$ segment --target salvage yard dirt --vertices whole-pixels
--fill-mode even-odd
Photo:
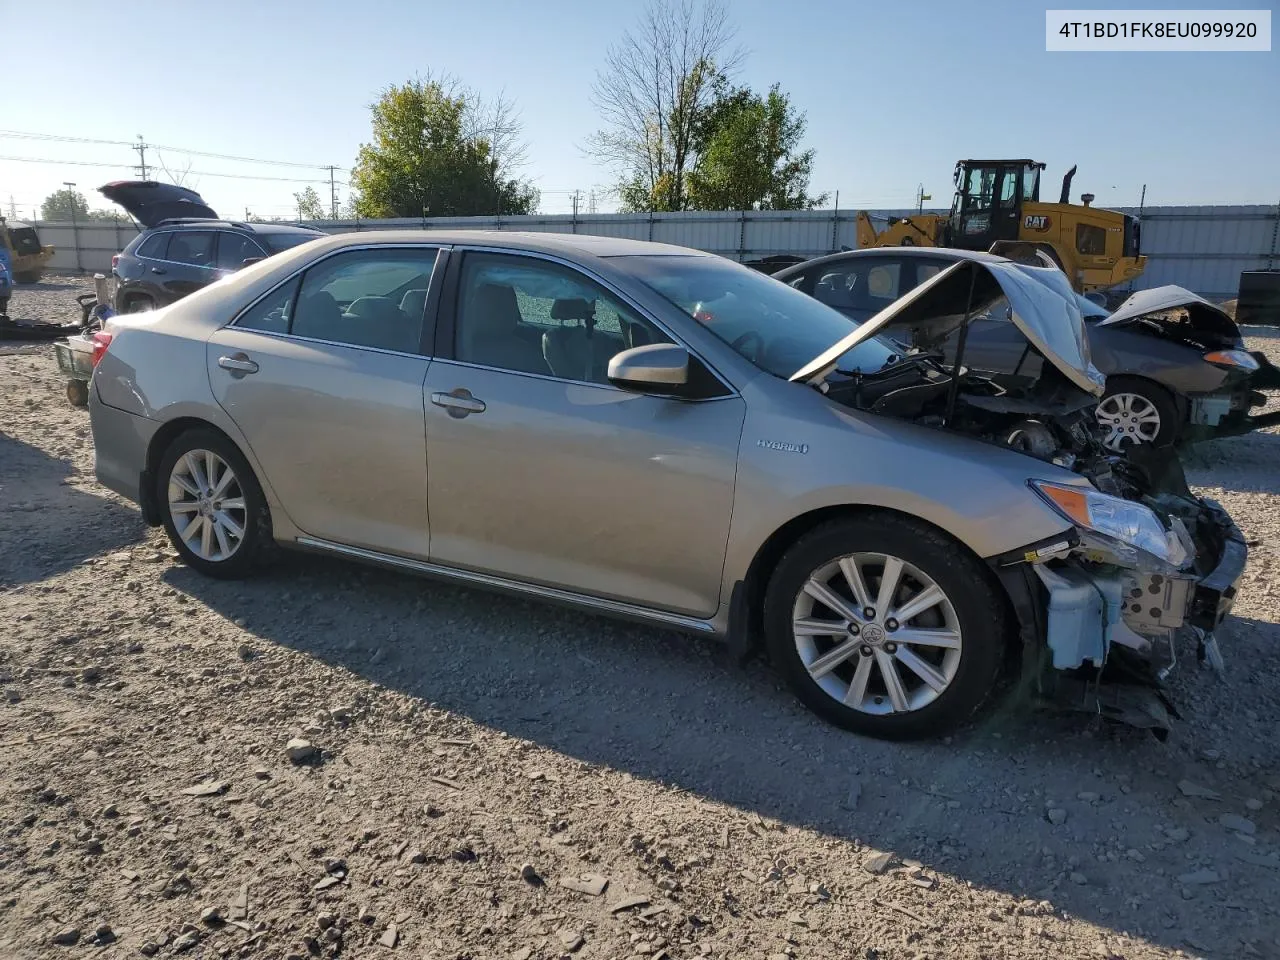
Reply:
[[[337,562],[289,555],[257,580],[224,584],[194,575],[130,505],[95,484],[87,413],[68,406],[49,346],[0,355],[0,957],[398,957],[483,960],[582,958],[1023,958],[1280,957],[1280,586],[1280,435],[1270,431],[1197,451],[1189,471],[1201,491],[1224,502],[1253,544],[1248,576],[1223,642],[1227,673],[1220,679],[1186,650],[1172,684],[1182,718],[1167,742],[1081,716],[990,711],[978,725],[942,742],[891,746],[828,728],[796,704],[765,665],[738,666],[727,652],[706,641]],[[68,304],[77,284],[56,280],[17,292],[13,314],[51,318]],[[1250,344],[1280,360],[1278,335],[1255,330]]]

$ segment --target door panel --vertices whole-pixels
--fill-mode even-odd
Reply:
[[[231,327],[218,331],[207,344],[209,378],[217,400],[241,430],[293,524],[312,536],[357,546],[422,558],[428,555],[428,540],[422,388],[429,362],[427,358],[378,352],[347,346],[294,340]],[[254,373],[223,369],[222,358],[258,365]]]
[[[427,373],[426,396],[432,561],[681,613],[708,617],[717,609],[745,405],[738,396],[694,403],[626,392],[611,386],[567,381],[437,360]],[[478,403],[444,407],[432,401],[439,394],[466,395]]]

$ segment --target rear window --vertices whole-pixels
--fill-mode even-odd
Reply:
[[[319,235],[287,233],[263,233],[257,235],[266,244],[272,253],[278,253],[318,238]]]
[[[31,227],[10,228],[10,239],[15,252],[19,255],[37,254],[41,252],[41,246],[35,229]]]

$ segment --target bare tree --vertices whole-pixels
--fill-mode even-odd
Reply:
[[[165,162],[162,155],[157,152],[157,164],[166,176],[173,184],[194,189],[194,185],[188,182],[192,164],[191,158],[187,158],[184,165],[179,167],[175,164],[172,168]]]
[[[527,163],[528,143],[523,138],[523,125],[520,113],[514,102],[502,90],[491,99],[485,99],[474,91],[457,85],[456,81],[449,81],[466,100],[468,108],[464,114],[464,136],[470,140],[482,139],[488,142],[491,156],[496,166],[496,175],[503,179],[511,177],[515,171]]]
[[[734,45],[735,30],[729,22],[724,0],[650,0],[636,28],[626,31],[618,43],[610,47],[592,89],[592,101],[606,126],[588,140],[587,152],[617,167],[623,178],[621,190],[624,206],[639,207],[647,194],[649,209],[684,209],[687,204],[685,176],[692,167],[696,122],[711,98],[713,77],[732,75],[744,57],[741,48]]]

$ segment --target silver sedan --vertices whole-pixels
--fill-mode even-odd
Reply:
[[[346,235],[320,239],[261,262],[155,313],[116,318],[100,339],[90,401],[99,480],[139,505],[146,522],[164,527],[184,562],[211,577],[247,576],[278,546],[317,551],[728,639],[746,650],[762,646],[805,704],[845,728],[891,738],[936,734],[962,723],[990,698],[1002,670],[1021,661],[1046,693],[1089,704],[1071,684],[1123,656],[1163,670],[1162,651],[1184,633],[1208,637],[1227,611],[1244,559],[1226,514],[1182,488],[1157,488],[1110,457],[1088,428],[1102,379],[1090,362],[1078,310],[1045,275],[981,253],[958,262],[861,326],[789,286],[718,257],[680,248],[598,237],[431,231]],[[1043,381],[1011,393],[932,352],[910,348],[896,326],[957,326],[1000,297],[1045,370]],[[1119,600],[1154,579],[1166,587],[1138,613]]]

